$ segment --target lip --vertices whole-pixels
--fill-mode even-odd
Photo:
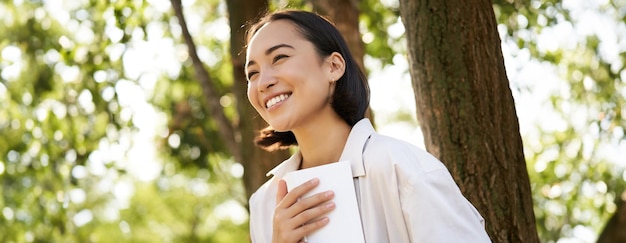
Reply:
[[[266,107],[267,102],[272,99],[281,95],[286,95],[291,96],[292,92],[279,92],[266,96],[263,100],[263,101],[261,105],[266,109],[270,109]]]

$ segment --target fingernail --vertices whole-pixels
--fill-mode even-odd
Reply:
[[[319,179],[318,178],[314,178],[310,180],[310,183],[314,185],[318,184],[319,183]]]
[[[323,195],[327,198],[329,198],[333,196],[334,192],[332,191],[328,191]]]
[[[320,221],[325,224],[329,222],[329,218],[327,217],[324,218]]]
[[[332,202],[328,203],[324,206],[328,209],[336,207],[334,206],[336,205]]]

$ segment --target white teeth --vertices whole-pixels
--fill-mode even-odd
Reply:
[[[269,108],[282,101],[288,98],[290,96],[286,94],[283,94],[272,98],[268,100],[266,104],[266,108]]]

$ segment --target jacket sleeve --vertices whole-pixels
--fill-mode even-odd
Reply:
[[[443,164],[429,154],[420,154],[417,160],[410,164],[405,163],[399,163],[396,169],[396,174],[399,186],[400,201],[406,225],[412,242],[491,242],[484,228],[484,220],[472,204],[461,194],[460,190]],[[416,164],[420,169],[403,167],[413,167],[411,164]]]

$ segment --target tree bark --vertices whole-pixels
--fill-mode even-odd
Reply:
[[[417,114],[424,136],[427,150],[446,164],[464,194],[478,209],[486,220],[486,228],[493,242],[539,242],[535,223],[530,186],[515,107],[505,70],[494,12],[490,0],[454,0],[450,1],[428,0],[417,1],[400,0],[400,10],[406,31],[410,69],[416,102]]]
[[[621,196],[617,201],[617,209],[613,216],[609,220],[605,226],[603,230],[599,236],[597,243],[622,243],[626,242],[626,190],[621,195]]]
[[[244,174],[243,178],[247,196],[248,199],[253,192],[267,180],[266,173],[278,164],[289,157],[289,151],[276,151],[271,153],[263,150],[255,146],[253,141],[255,136],[259,130],[267,126],[267,124],[254,109],[249,103],[247,97],[247,81],[244,73],[245,55],[245,32],[251,24],[267,10],[268,6],[268,0],[228,0],[227,3],[229,15],[229,23],[231,31],[230,51],[233,68],[233,73],[234,81],[233,90],[236,97],[237,109],[240,117],[238,127],[241,135],[239,141],[241,148],[241,160],[239,160],[244,168]]]

